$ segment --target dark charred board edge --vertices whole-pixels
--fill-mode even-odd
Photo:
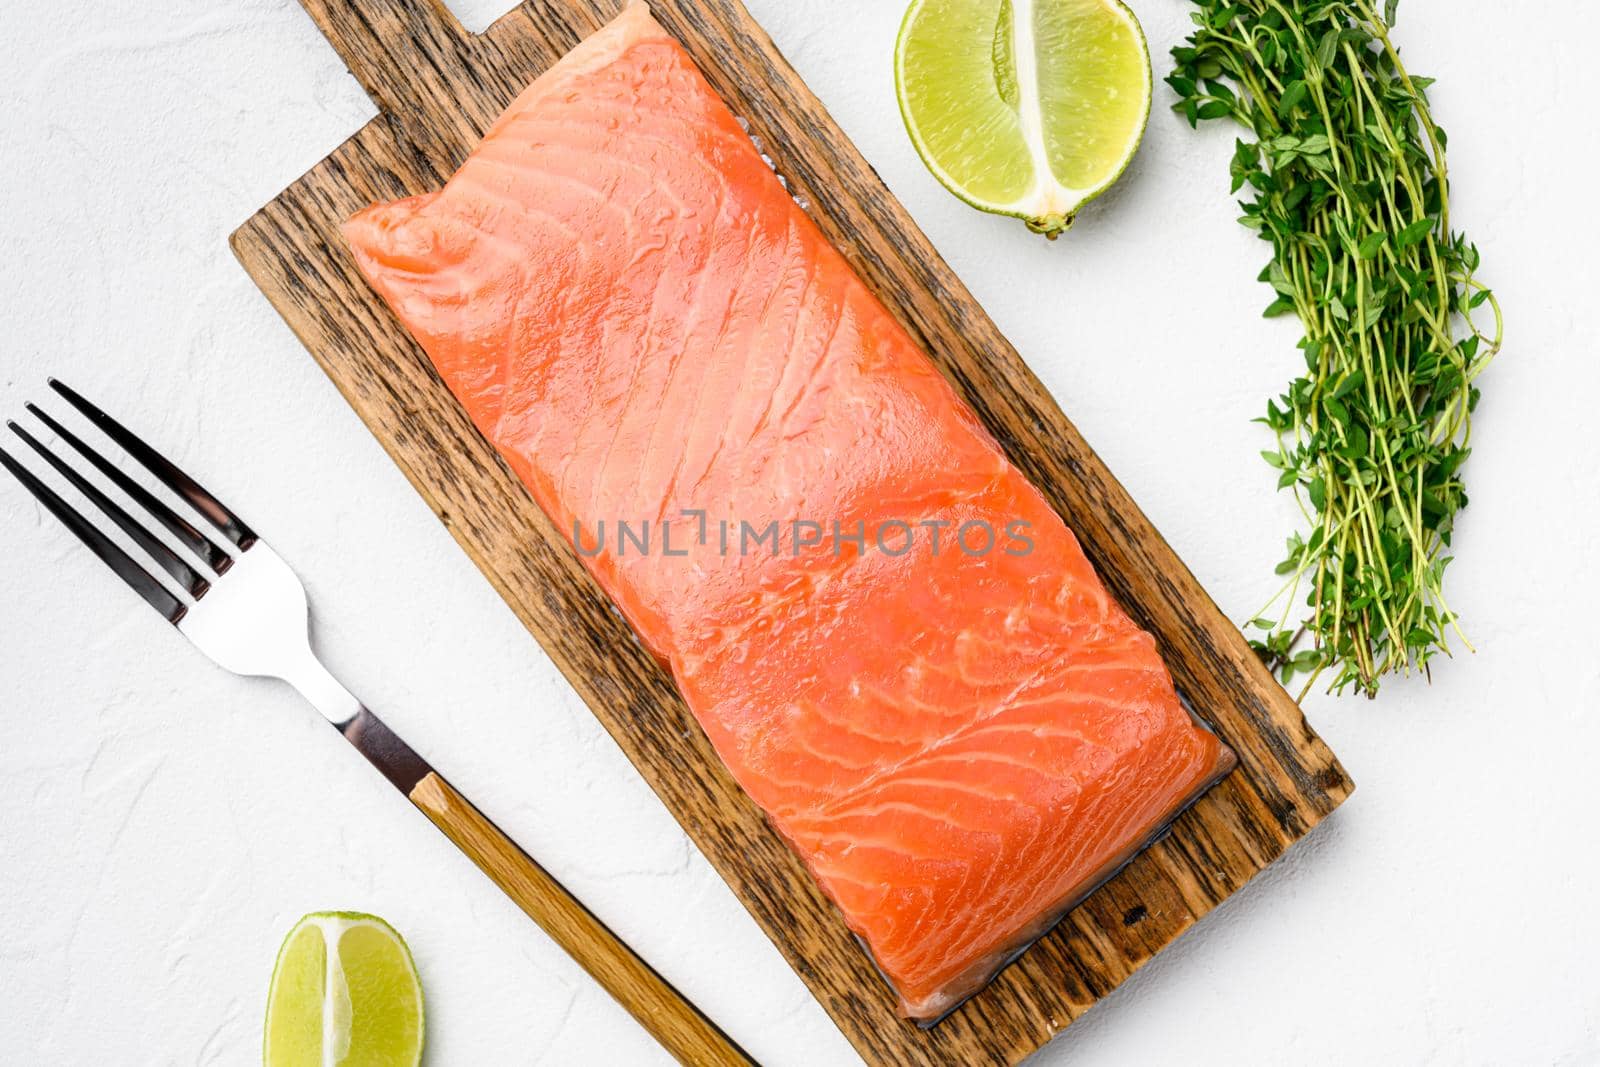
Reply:
[[[239,229],[231,242],[242,264],[453,535],[525,624],[866,1060],[886,1064],[1014,1063],[1046,1042],[1297,840],[1348,796],[1354,785],[1293,704],[1122,488],[738,0],[659,0],[655,11],[768,148],[825,233],[924,347],[1017,463],[1060,511],[1119,600],[1156,636],[1179,687],[1238,754],[1241,766],[1176,821],[1169,835],[1146,850],[946,1021],[926,1032],[897,1017],[887,987],[803,867],[728,775],[667,676],[639,643],[536,504],[468,420],[417,347],[361,280],[338,234],[338,222],[367,203],[437,188],[516,91],[620,7],[616,0],[528,2],[473,38],[434,0],[300,0],[380,107],[380,115]]]

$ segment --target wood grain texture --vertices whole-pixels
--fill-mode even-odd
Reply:
[[[681,1063],[691,1067],[753,1067],[752,1060],[556,881],[436,772],[428,772],[408,794],[413,803],[501,889]]]
[[[979,994],[930,1031],[899,1020],[884,982],[804,869],[726,773],[666,674],[643,649],[552,525],[459,408],[422,353],[361,279],[337,231],[343,219],[371,202],[437,189],[519,89],[620,8],[620,0],[529,0],[479,37],[467,34],[434,0],[300,0],[380,106],[382,114],[245,224],[232,239],[242,263],[436,513],[534,635],[867,1061],[900,1065],[1014,1063],[1041,1046],[1290,846],[1348,796],[1353,786],[1329,750],[1100,460],[738,0],[657,0],[654,12],[769,149],[818,224],[925,349],[1023,470],[1062,514],[1118,599],[1156,638],[1181,690],[1238,754],[1241,766],[1178,820],[1169,836],[1143,853]]]

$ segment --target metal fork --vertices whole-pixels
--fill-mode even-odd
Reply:
[[[168,577],[176,592],[11,455],[0,449],[0,462],[153,608],[217,664],[238,675],[274,677],[289,683],[680,1061],[687,1064],[750,1064],[755,1062],[486,818],[334,677],[315,656],[308,637],[309,609],[304,587],[292,570],[238,515],[146,443],[67,386],[51,378],[50,387],[199,515],[212,529],[200,530],[38,406],[28,403],[25,408],[147,517],[143,523],[71,464],[13,420],[7,426],[131,540]],[[192,558],[187,559],[147,527],[151,518]]]

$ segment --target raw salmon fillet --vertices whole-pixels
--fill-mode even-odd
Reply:
[[[1144,845],[1233,764],[1232,754],[1181,704],[1153,641],[1112,600],[1068,529],[788,193],[683,49],[637,4],[573,50],[512,104],[442,191],[363,210],[345,228],[359,268],[420,343],[457,397],[672,676],[727,767],[806,863],[916,1020],[935,1020],[972,993]],[[779,521],[779,550],[739,542]],[[644,552],[636,531],[649,523],[654,541]]]

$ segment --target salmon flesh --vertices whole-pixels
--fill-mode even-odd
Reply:
[[[425,350],[445,382],[671,675],[726,766],[805,863],[892,985],[904,1014],[926,1024],[957,1006],[1147,843],[1233,764],[1233,755],[1181,702],[1154,642],[1111,598],[1072,534],[905,331],[798,206],[692,60],[640,4],[631,7],[544,73],[512,104],[442,191],[365,209],[344,230],[361,271]]]

